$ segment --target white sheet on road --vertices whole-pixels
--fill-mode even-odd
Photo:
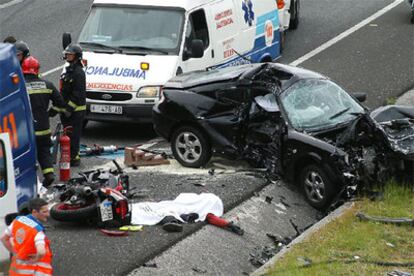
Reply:
[[[179,220],[184,222],[179,215],[185,214],[196,213],[200,216],[196,221],[204,221],[208,213],[211,213],[219,217],[223,215],[223,204],[221,199],[215,195],[210,193],[203,193],[199,194],[191,193],[181,193],[176,199],[167,201],[155,202],[141,202],[132,204],[132,217],[131,222],[132,224],[147,225],[154,225],[161,221],[165,216],[173,216]]]

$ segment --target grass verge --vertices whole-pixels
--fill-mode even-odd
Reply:
[[[291,250],[278,260],[266,275],[385,275],[389,271],[397,270],[414,273],[414,267],[394,266],[379,265],[378,262],[397,263],[414,263],[414,226],[399,226],[374,222],[360,221],[355,215],[359,212],[372,216],[377,216],[397,218],[402,217],[414,219],[414,194],[413,187],[403,187],[391,182],[384,190],[384,199],[379,201],[371,201],[365,198],[358,201],[342,215],[311,235],[304,241],[293,246]]]

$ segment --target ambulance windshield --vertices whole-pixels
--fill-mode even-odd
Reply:
[[[179,51],[184,19],[184,10],[148,7],[116,7],[94,6],[91,11],[81,32],[79,40],[83,47],[103,51],[107,50],[111,51],[118,50],[122,52],[142,54],[164,54],[177,55]]]

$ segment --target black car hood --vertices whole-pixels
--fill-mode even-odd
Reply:
[[[408,106],[390,105],[388,106],[381,107],[372,111],[370,115],[378,124],[380,129],[384,132],[387,139],[391,147],[394,151],[402,154],[408,156],[414,157],[414,107]]]

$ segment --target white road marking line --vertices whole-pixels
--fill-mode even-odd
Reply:
[[[60,65],[62,66],[59,66],[43,73],[42,74],[41,73],[42,77],[44,77],[59,70],[62,70],[64,67],[64,65]]]
[[[3,4],[0,5],[0,9],[6,8],[19,3],[23,2],[25,0],[13,0],[13,1]]]
[[[377,18],[381,16],[395,7],[405,0],[395,0],[394,2],[380,10],[351,28],[347,30],[335,37],[325,43],[308,53],[296,60],[290,63],[291,66],[296,66],[302,63],[316,55],[325,50],[336,43],[350,35]]]

